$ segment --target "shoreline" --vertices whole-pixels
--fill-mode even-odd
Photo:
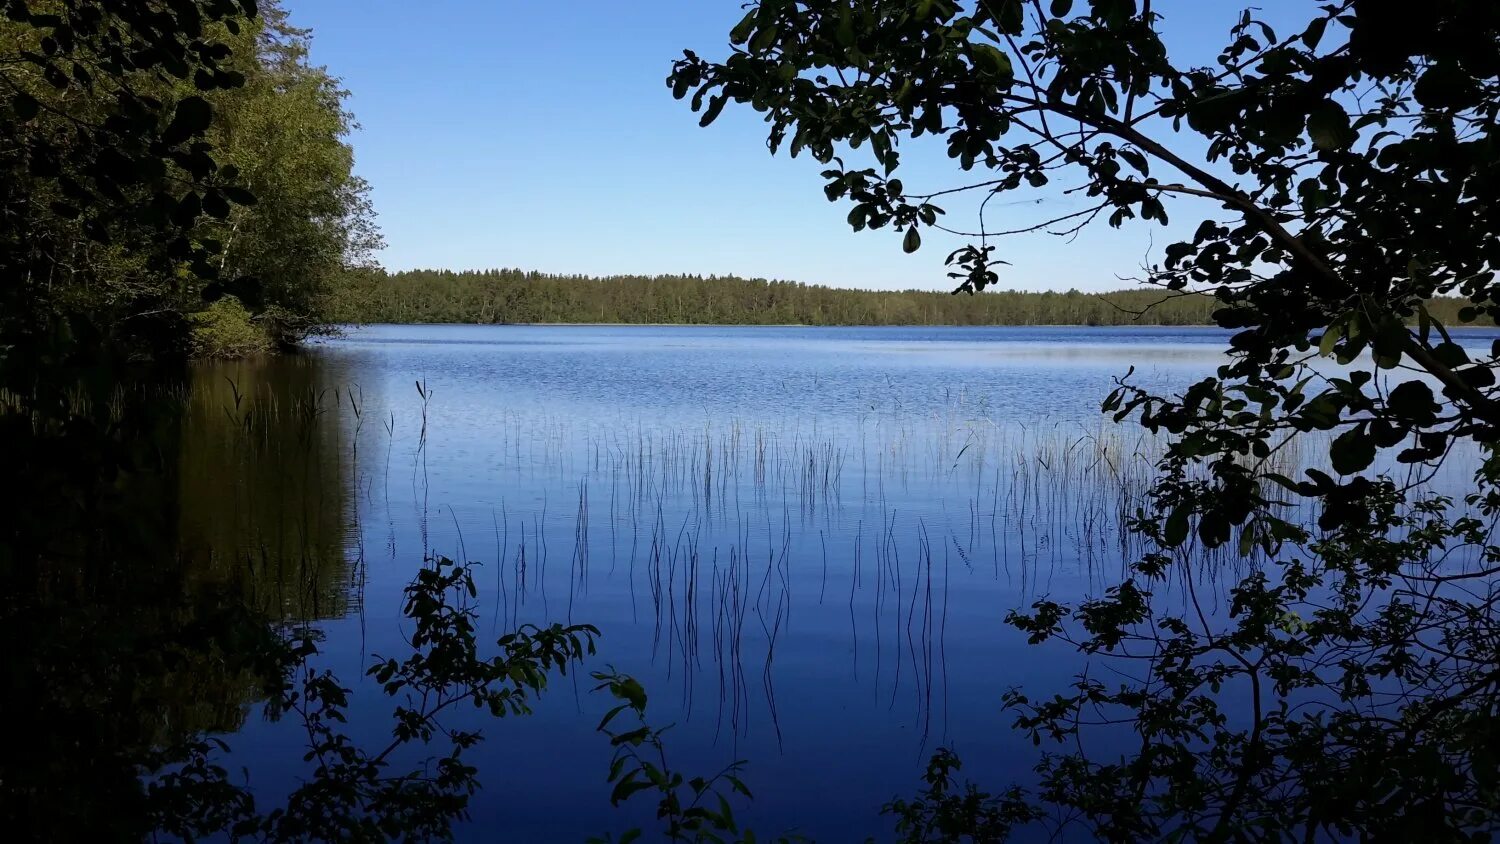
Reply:
[[[425,326],[498,327],[627,327],[740,328],[935,328],[974,329],[1027,328],[1148,329],[1206,329],[1225,330],[1216,325],[1206,323],[1184,324],[1151,323],[1092,325],[1084,323],[1006,324],[819,324],[787,323],[676,323],[601,322],[512,322],[492,323],[470,322],[373,322],[339,324],[339,329],[354,329],[373,326],[397,326],[402,327]]]

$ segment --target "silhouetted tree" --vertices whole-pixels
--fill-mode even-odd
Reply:
[[[1163,38],[1162,14],[1150,0],[758,0],[733,30],[728,58],[713,61],[690,51],[675,64],[667,83],[710,123],[731,102],[751,106],[769,123],[769,146],[823,161],[828,199],[850,202],[853,228],[896,229],[913,252],[954,192],[1009,197],[1063,180],[1091,205],[1023,228],[1036,231],[1194,215],[1191,238],[1169,245],[1148,278],[1169,296],[1201,291],[1217,299],[1214,322],[1233,331],[1229,362],[1178,396],[1152,396],[1123,380],[1103,408],[1171,436],[1151,505],[1133,525],[1158,545],[1105,595],[1072,608],[1045,601],[1012,620],[1037,642],[1062,638],[1124,673],[1120,681],[1096,668],[1060,697],[1010,696],[1019,724],[1039,741],[1061,741],[1042,761],[1032,801],[1098,839],[1460,838],[1495,830],[1500,803],[1500,624],[1495,612],[1500,553],[1491,533],[1500,510],[1500,392],[1494,376],[1500,344],[1477,352],[1451,339],[1447,327],[1500,314],[1500,5],[1486,0],[1342,0],[1306,6],[1292,32],[1277,32],[1250,10],[1239,17],[1213,65],[1195,68],[1177,57],[1186,45]],[[1227,614],[1172,609],[1151,594],[1171,581],[1192,584],[1191,548],[1235,543],[1256,567],[1228,592]],[[956,169],[975,177],[919,195],[901,181],[901,142],[927,134],[943,139]],[[960,291],[977,292],[995,283],[1000,237],[980,219],[971,244],[948,256]],[[1267,468],[1270,455],[1313,432],[1326,432],[1332,471],[1282,478]],[[1135,753],[1107,760],[1088,753],[1089,724],[1114,721],[1135,732]],[[1421,484],[1447,460],[1474,479],[1459,501],[1431,493]],[[1445,294],[1468,300],[1458,314],[1439,319],[1425,303]],[[856,167],[839,156],[870,155],[874,166]],[[926,829],[921,807],[907,825]]]

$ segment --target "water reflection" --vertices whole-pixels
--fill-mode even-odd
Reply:
[[[1123,522],[1143,494],[1155,453],[1151,443],[1101,432],[1088,384],[1107,384],[1117,360],[1049,369],[1035,353],[994,371],[975,364],[977,348],[929,348],[918,363],[900,348],[862,359],[868,338],[851,345],[800,336],[790,351],[756,338],[662,331],[661,345],[585,337],[564,329],[527,343],[348,341],[309,356],[322,370],[272,368],[231,376],[205,368],[197,383],[227,411],[258,375],[287,430],[323,429],[313,440],[290,438],[280,446],[301,461],[246,468],[282,507],[236,521],[255,504],[219,502],[216,524],[238,525],[213,542],[327,556],[337,543],[308,542],[311,532],[256,535],[267,525],[308,523],[332,536],[343,530],[348,575],[312,581],[328,608],[351,583],[366,602],[326,621],[327,653],[356,692],[352,715],[356,731],[382,730],[380,707],[360,708],[373,690],[356,682],[365,652],[396,652],[403,644],[390,607],[417,560],[430,551],[484,563],[483,592],[494,634],[527,622],[586,622],[604,630],[600,660],[639,676],[653,692],[653,711],[676,724],[673,750],[686,768],[711,769],[748,757],[773,790],[748,811],[772,830],[807,821],[795,794],[822,794],[817,811],[843,833],[879,833],[878,797],[905,791],[926,753],[941,741],[993,744],[995,706],[1004,687],[1050,667],[1009,659],[1021,646],[1003,625],[1004,612],[1051,590],[1073,595],[1113,574],[1130,550]],[[590,733],[604,701],[560,701],[477,757],[491,794],[524,794],[476,812],[475,837],[502,827],[521,839],[582,838],[617,822],[597,781],[600,744]],[[251,723],[236,762],[273,775],[296,771],[256,749],[296,744],[271,726]],[[272,460],[231,426],[206,444],[204,465]],[[505,760],[543,754],[557,771],[547,786]],[[1070,414],[1050,422],[1019,409],[1032,395]],[[319,493],[297,482],[303,473],[335,482]],[[980,753],[975,775],[1007,776],[982,767],[1004,756]]]
[[[0,559],[0,632],[7,644],[5,695],[0,696],[0,719],[16,737],[0,754],[0,809],[15,840],[142,839],[151,831],[152,803],[140,775],[175,759],[182,744],[199,736],[243,729],[249,705],[276,679],[272,629],[263,615],[248,610],[243,581],[181,554],[177,518],[187,495],[217,495],[224,482],[212,490],[181,487],[185,384],[170,375],[142,381],[110,377],[84,381],[59,403],[10,395],[0,405],[0,439],[10,457],[8,483],[17,494],[5,506]]]
[[[345,397],[314,358],[297,356],[238,362],[205,364],[195,368],[185,406],[180,445],[178,532],[180,553],[201,576],[240,582],[255,609],[279,619],[304,620],[341,617],[358,607],[357,571],[345,550],[354,529],[353,461],[344,454]]]
[[[325,636],[324,659],[354,691],[350,731],[384,738],[390,729],[381,697],[362,676],[369,653],[399,653],[406,646],[398,610],[401,587],[429,551],[483,563],[480,598],[493,635],[527,622],[596,623],[605,632],[599,661],[640,676],[653,693],[653,712],[676,724],[673,750],[685,770],[749,757],[760,797],[746,818],[764,830],[796,826],[826,841],[886,832],[875,812],[880,800],[907,791],[936,743],[958,742],[975,780],[1005,783],[1025,771],[1030,751],[997,723],[1001,691],[1019,683],[1047,687],[1067,679],[1073,666],[1030,650],[1002,621],[1043,594],[1066,599],[1104,588],[1141,549],[1125,526],[1143,501],[1161,445],[1135,430],[1107,428],[1096,418],[1100,388],[1129,363],[1162,365],[1162,379],[1188,379],[1215,364],[1217,351],[1195,339],[1152,357],[1131,343],[1051,366],[1045,345],[1070,341],[1030,339],[1027,353],[992,368],[978,354],[983,332],[967,333],[959,349],[933,342],[919,363],[879,339],[827,340],[817,331],[796,335],[791,352],[740,332],[516,331],[524,342],[432,342],[427,328],[374,342],[353,339],[302,357],[197,367],[191,382],[149,388],[164,407],[149,427],[133,422],[116,439],[156,461],[113,483],[95,510],[93,544],[64,549],[54,535],[43,556],[49,576],[11,594],[34,597],[7,625],[34,649],[39,707],[82,728],[115,731],[108,739],[90,738],[128,784],[123,760],[195,731],[239,732],[228,765],[248,767],[258,781],[295,781],[303,740],[293,726],[247,717],[260,693],[250,649],[216,630],[240,607],[266,624],[313,620]],[[477,715],[465,725],[503,733],[473,760],[482,768],[487,793],[464,834],[490,839],[498,828],[519,840],[577,839],[619,826],[600,784],[606,749],[591,730],[606,702],[562,689],[519,731]],[[42,665],[78,665],[78,678],[43,688]],[[49,781],[50,795],[86,796],[62,777]],[[1210,573],[1230,562],[1230,550],[1199,558]],[[173,655],[161,664],[137,665],[135,652]],[[37,452],[36,471],[59,460],[56,452]],[[109,559],[109,565],[78,568],[69,559]],[[1282,453],[1299,466],[1323,453]]]

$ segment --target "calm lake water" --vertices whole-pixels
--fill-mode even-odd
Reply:
[[[1186,384],[1221,363],[1225,334],[1214,329],[557,327],[369,326],[292,358],[199,367],[183,449],[183,545],[224,566],[248,565],[265,606],[289,620],[314,619],[325,636],[323,662],[355,689],[350,731],[373,746],[388,737],[390,703],[363,674],[375,655],[402,653],[401,589],[429,553],[481,562],[479,600],[489,638],[529,621],[594,623],[604,634],[588,670],[611,666],[639,677],[649,691],[652,723],[668,725],[670,764],[690,773],[710,773],[739,758],[756,799],[737,815],[763,833],[795,831],[828,842],[890,837],[882,803],[916,791],[925,760],[940,745],[959,750],[966,777],[995,788],[1026,777],[1038,751],[1011,729],[1000,696],[1014,685],[1045,693],[1065,684],[1079,664],[1065,646],[1029,647],[1003,618],[1044,595],[1072,600],[1112,583],[1133,550],[1121,520],[1141,502],[1157,446],[1135,426],[1110,427],[1097,411],[1114,378],[1135,367],[1135,383],[1160,388]],[[611,810],[605,777],[612,748],[593,728],[609,705],[583,674],[554,682],[531,717],[487,722],[485,742],[470,756],[484,782],[461,840],[572,841],[649,822],[650,801]],[[304,737],[295,723],[269,723],[245,700],[246,718],[229,743],[268,801],[299,777]]]

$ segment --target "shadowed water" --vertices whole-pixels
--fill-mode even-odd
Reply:
[[[1078,667],[1064,647],[1030,648],[1003,618],[1044,595],[1069,601],[1114,581],[1138,547],[1123,525],[1144,502],[1159,444],[1134,426],[1112,427],[1097,411],[1114,378],[1135,367],[1134,383],[1163,390],[1188,384],[1223,362],[1224,333],[1211,329],[905,329],[371,326],[286,359],[201,366],[195,373],[182,443],[181,545],[248,580],[258,601],[288,619],[318,619],[326,663],[355,689],[350,732],[375,744],[388,734],[388,704],[362,672],[375,655],[401,652],[400,590],[427,553],[479,562],[485,620],[494,635],[526,622],[590,622],[604,632],[593,668],[611,665],[645,682],[655,724],[674,723],[668,746],[674,768],[707,772],[743,758],[756,800],[741,816],[757,829],[842,841],[889,833],[879,805],[913,789],[925,758],[940,744],[957,748],[971,779],[995,784],[1025,777],[1036,753],[998,708],[1006,688],[1057,689]],[[604,779],[611,748],[593,729],[608,704],[571,676],[552,687],[532,718],[492,722],[473,757],[485,785],[459,838],[479,840],[575,840],[644,822],[646,805],[612,811]],[[302,736],[295,726],[251,717],[231,742],[258,789],[270,799],[301,771]],[[1287,452],[1287,466],[1319,463],[1320,454]]]

